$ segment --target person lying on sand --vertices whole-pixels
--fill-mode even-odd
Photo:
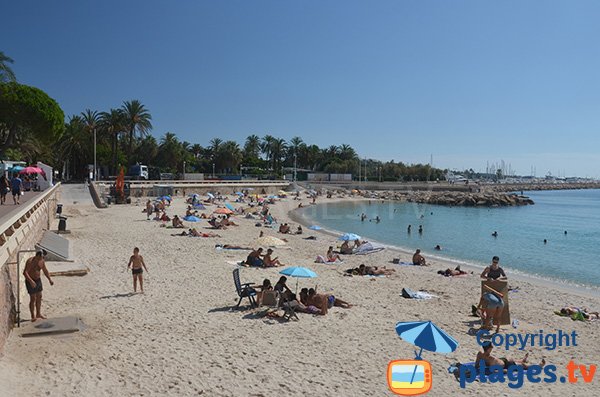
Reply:
[[[370,275],[374,276],[381,275],[390,275],[394,273],[396,269],[389,269],[385,268],[379,269],[375,266],[366,266],[363,264],[361,264],[358,269],[360,275]]]
[[[572,317],[580,315],[586,320],[593,320],[600,319],[600,313],[596,311],[597,312],[592,312],[586,308],[581,308],[570,306],[564,307],[560,310],[560,315],[567,315]]]
[[[183,228],[185,227],[182,221],[178,216],[179,215],[174,215],[173,219],[172,220],[172,227],[175,228]]]
[[[447,277],[463,275],[469,274],[469,273],[460,269],[460,266],[457,266],[454,270],[449,268],[445,270],[440,270],[436,273],[443,275]]]
[[[306,298],[309,303],[311,298],[319,295],[324,296],[327,300],[327,305],[328,309],[329,309],[335,306],[337,307],[348,308],[352,307],[352,305],[330,294],[317,294],[316,289],[310,288],[307,292]],[[301,300],[302,298],[302,290],[301,292]]]
[[[519,360],[509,359],[505,357],[497,358],[492,355],[493,345],[490,341],[486,341],[482,343],[482,347],[483,351],[478,352],[475,361],[475,368],[479,369],[482,360],[488,368],[494,365],[500,366],[506,371],[509,367],[517,365],[522,367],[524,369],[528,369],[529,366],[527,362],[529,353],[526,353],[523,359]],[[545,361],[543,358],[539,366],[544,367],[545,365]]]
[[[216,243],[215,248],[221,249],[236,250],[253,250],[253,248],[249,247],[244,247],[235,245],[225,244],[217,244]]]
[[[417,249],[413,256],[412,261],[413,265],[426,266],[427,264],[425,258],[420,254],[421,250],[419,249]]]
[[[222,222],[218,222],[216,218],[211,218],[208,222],[213,228],[217,229],[221,229],[225,230],[227,229],[226,225],[223,225]]]
[[[272,258],[273,250],[269,248],[264,256],[263,262],[263,266],[266,267],[273,267],[284,266],[278,259],[278,257]]]

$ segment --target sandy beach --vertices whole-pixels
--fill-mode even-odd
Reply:
[[[3,395],[26,396],[114,395],[119,396],[153,395],[256,396],[375,396],[392,395],[387,386],[386,371],[389,360],[414,358],[414,346],[400,339],[394,330],[397,321],[432,321],[460,342],[456,352],[446,355],[426,352],[422,355],[433,367],[431,396],[471,395],[518,396],[578,395],[593,396],[598,394],[597,380],[591,383],[524,383],[520,389],[510,389],[507,384],[471,383],[463,389],[447,369],[451,363],[473,361],[479,348],[472,333],[480,326],[477,318],[471,316],[471,305],[479,302],[480,282],[478,275],[448,278],[435,274],[448,264],[434,261],[429,267],[399,266],[390,263],[399,253],[388,250],[365,256],[344,256],[344,264],[330,265],[313,263],[316,255],[324,255],[329,245],[340,245],[334,236],[305,229],[303,236],[289,235],[287,245],[274,250],[283,264],[308,267],[318,274],[318,279],[299,279],[300,288],[318,286],[319,292],[330,293],[355,305],[352,309],[333,308],[325,317],[299,313],[300,321],[283,322],[258,316],[264,309],[249,310],[245,299],[240,310],[231,310],[237,300],[231,273],[237,266],[231,262],[243,260],[249,251],[216,250],[215,243],[254,246],[260,231],[270,236],[283,237],[273,229],[255,226],[256,221],[235,217],[240,226],[217,232],[221,238],[173,237],[177,230],[160,227],[160,222],[147,220],[142,202],[100,210],[88,205],[65,205],[74,259],[89,266],[91,272],[85,277],[56,277],[54,286],[44,285],[44,310],[48,317],[78,315],[87,329],[67,336],[23,338],[15,327],[0,359],[0,389]],[[505,325],[502,332],[578,332],[577,345],[547,350],[542,347],[529,347],[531,364],[543,359],[557,367],[557,376],[566,375],[569,360],[588,365],[600,363],[600,349],[596,346],[600,333],[600,321],[587,323],[552,314],[566,304],[600,310],[600,298],[515,277],[508,273],[510,285],[520,290],[510,295],[511,317],[520,321],[517,330]],[[134,294],[127,262],[134,246],[139,247],[147,265],[144,294]],[[395,274],[388,277],[344,277],[344,270],[363,264],[396,268]],[[276,283],[281,268],[261,269],[242,268],[241,281],[259,284],[265,277]],[[299,203],[288,198],[270,207],[278,222],[290,222],[289,214]],[[403,287],[426,290],[439,297],[428,300],[406,300],[400,295]],[[524,351],[494,348],[496,357],[522,358]],[[168,211],[169,215],[185,213],[184,198],[178,197]],[[209,225],[204,221],[193,225],[201,231]],[[401,261],[411,260],[409,254],[400,254]],[[28,315],[27,306],[21,306],[24,318]],[[287,285],[295,287],[295,280],[290,279]],[[317,240],[303,240],[312,234]]]

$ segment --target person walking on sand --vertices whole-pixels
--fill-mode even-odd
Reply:
[[[137,282],[139,279],[140,286],[140,290],[142,294],[144,293],[143,286],[143,271],[147,269],[142,256],[139,253],[139,247],[134,247],[133,254],[130,258],[128,265],[128,269],[130,268],[132,269],[134,293],[138,292],[137,291]]]
[[[154,210],[153,204],[152,204],[151,200],[147,200],[146,204],[146,208],[147,220],[150,220],[150,216],[153,214]]]
[[[41,251],[37,251],[35,256],[30,258],[26,261],[25,268],[23,272],[25,279],[26,286],[30,299],[29,307],[31,316],[31,321],[34,322],[38,319],[47,319],[41,313],[42,293],[43,289],[41,277],[41,271],[46,276],[51,286],[54,284],[45,265],[44,257],[45,255],[45,251]]]

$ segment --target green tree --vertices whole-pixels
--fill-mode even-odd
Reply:
[[[142,138],[150,132],[152,128],[151,120],[153,119],[147,108],[138,100],[132,100],[130,101],[125,101],[122,106],[122,110],[124,115],[124,123],[129,137],[127,151],[128,158],[130,157],[133,151],[133,142],[136,134]]]
[[[155,165],[159,164],[158,160],[159,146],[155,136],[149,135],[141,139],[134,152],[133,162],[148,165]]]
[[[16,82],[16,77],[10,66],[8,66],[9,62],[10,64],[14,63],[13,59],[7,56],[0,50],[0,83],[7,82]]]
[[[0,152],[4,153],[7,149],[16,148],[29,137],[35,139],[38,145],[51,146],[62,134],[65,128],[64,121],[64,113],[58,104],[44,92],[36,88],[12,82],[0,84]]]
[[[58,155],[60,165],[62,165],[63,173],[63,178],[68,179],[69,176],[82,179],[86,173],[85,165],[90,163],[91,157],[91,140],[84,121],[80,116],[72,116],[66,126],[65,131],[54,147]]]

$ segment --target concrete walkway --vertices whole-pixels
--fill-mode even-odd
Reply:
[[[15,205],[13,200],[12,193],[9,192],[6,196],[6,201],[4,205],[0,205],[0,224],[3,224],[2,219],[6,218],[10,218],[13,213],[19,211],[22,206],[29,201],[40,195],[42,192],[26,191],[24,195],[21,196],[20,201],[20,205]]]
[[[59,203],[67,205],[78,204],[87,204],[94,205],[93,201],[89,192],[89,188],[84,184],[81,183],[77,184],[61,184],[60,199]]]

